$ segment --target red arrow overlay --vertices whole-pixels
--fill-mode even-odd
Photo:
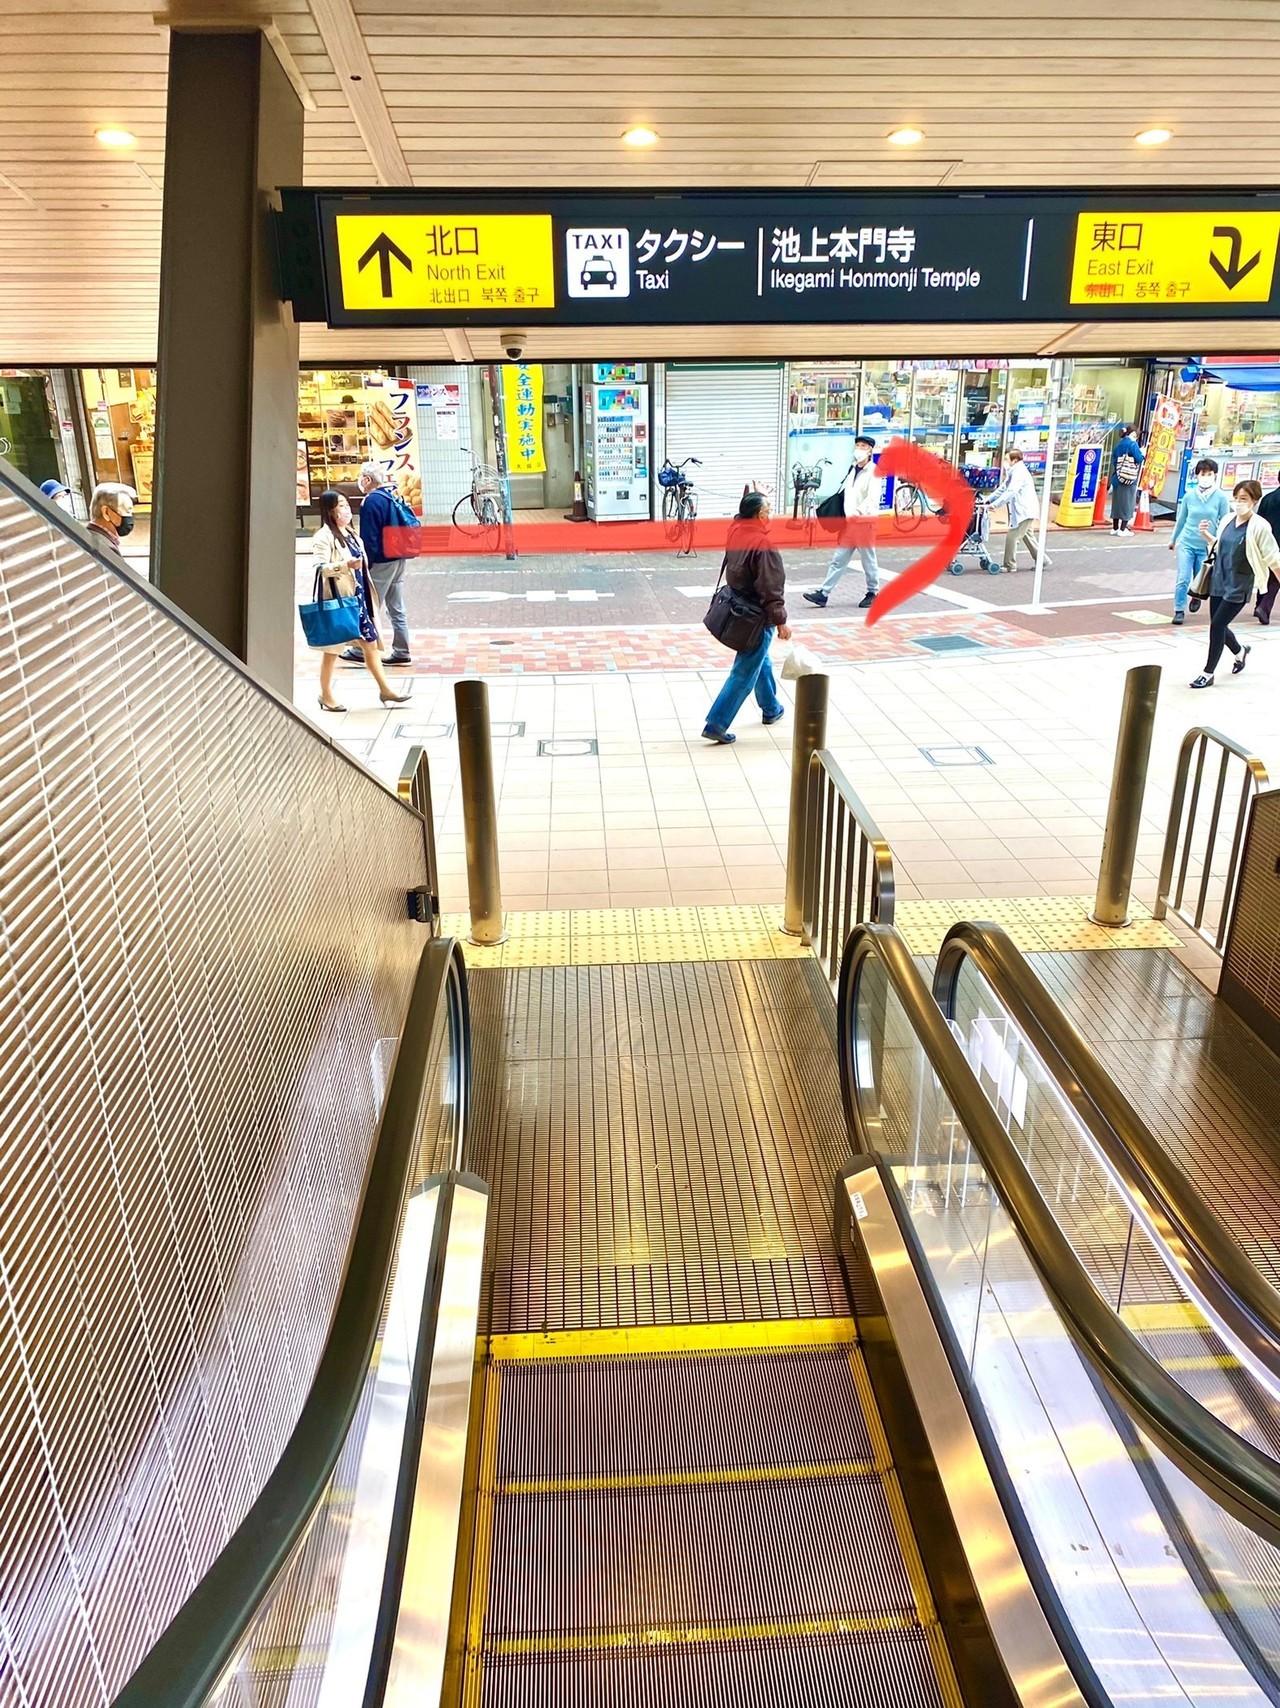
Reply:
[[[933,583],[954,559],[967,530],[974,503],[974,493],[959,471],[945,460],[904,440],[892,440],[878,460],[877,473],[913,483],[941,508],[942,535],[921,558],[880,591],[867,613],[868,627]]]

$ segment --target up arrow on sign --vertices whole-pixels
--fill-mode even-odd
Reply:
[[[1209,258],[1210,264],[1229,290],[1234,290],[1257,266],[1262,258],[1260,250],[1249,260],[1241,264],[1242,235],[1239,229],[1233,226],[1215,226],[1213,234],[1215,239],[1226,237],[1230,239],[1230,259],[1225,265],[1211,249]]]
[[[370,245],[358,261],[358,270],[362,271],[375,257],[379,260],[381,293],[384,298],[390,298],[393,294],[391,263],[393,257],[399,260],[409,272],[413,272],[413,264],[409,257],[384,231]]]

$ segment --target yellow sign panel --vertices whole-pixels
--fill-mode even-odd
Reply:
[[[503,409],[507,448],[507,470],[510,475],[527,475],[545,473],[546,466],[542,434],[543,370],[540,364],[505,364],[501,370]]]
[[[508,309],[522,313],[554,308],[555,299],[552,221],[550,215],[434,214],[339,214],[335,220],[343,307],[348,310],[437,310],[444,316],[459,310]]]
[[[1263,303],[1270,301],[1280,235],[1280,212],[1193,212],[1189,213],[1091,212],[1078,214],[1070,298],[1072,304],[1153,305]]]

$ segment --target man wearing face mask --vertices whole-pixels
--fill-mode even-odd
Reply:
[[[879,587],[879,569],[875,540],[876,519],[880,511],[881,484],[873,462],[874,440],[860,435],[854,442],[855,460],[848,473],[843,489],[845,521],[840,531],[840,544],[836,547],[825,579],[820,589],[803,592],[804,600],[822,609],[846,571],[856,550],[866,579],[866,592],[858,608],[863,609],[871,606]]]
[[[42,482],[40,489],[43,495],[68,514],[74,514],[73,504],[70,489],[55,478]]]
[[[1190,686],[1201,690],[1214,685],[1214,673],[1225,646],[1233,655],[1232,674],[1239,675],[1245,668],[1252,648],[1242,645],[1229,627],[1248,601],[1267,586],[1269,576],[1280,570],[1280,548],[1269,525],[1256,513],[1263,491],[1256,481],[1237,482],[1232,495],[1232,511],[1213,536],[1207,522],[1200,525],[1202,537],[1213,542],[1216,554],[1210,589],[1211,618],[1208,655],[1204,671]]]
[[[106,482],[96,487],[91,498],[88,531],[104,539],[113,550],[120,554],[120,540],[133,530],[134,522],[133,510],[136,493],[130,486]]]
[[[1229,501],[1219,485],[1219,465],[1211,458],[1203,458],[1196,464],[1193,479],[1188,485],[1179,503],[1169,550],[1176,553],[1176,575],[1173,624],[1182,626],[1186,617],[1190,585],[1202,569],[1210,544],[1201,534],[1201,525],[1208,523],[1214,535],[1230,511]]]

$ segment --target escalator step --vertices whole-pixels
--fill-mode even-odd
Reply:
[[[747,1467],[767,1468],[853,1464],[871,1466],[873,1448],[853,1380],[848,1344],[746,1354],[682,1355],[655,1359],[596,1357],[555,1359],[503,1365],[497,1464],[502,1484],[704,1473]]]
[[[935,1634],[920,1629],[837,1638],[784,1639],[766,1642],[698,1644],[654,1650],[633,1649],[514,1657],[485,1663],[484,1708],[526,1708],[529,1703],[550,1703],[559,1708],[717,1708],[795,1708],[808,1703],[826,1708],[947,1708],[954,1698],[940,1689],[935,1665],[938,1652]]]
[[[710,1483],[543,1495],[501,1495],[495,1500],[485,1645],[489,1650],[626,1644],[657,1628],[695,1639],[700,1635],[751,1636],[878,1621],[914,1625],[919,1614],[884,1487],[876,1474],[843,1474],[782,1480]]]

